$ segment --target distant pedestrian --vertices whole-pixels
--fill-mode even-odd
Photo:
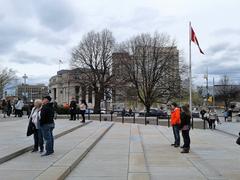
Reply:
[[[70,103],[70,120],[76,120],[76,117],[77,105],[76,101],[73,97]]]
[[[224,117],[224,121],[226,122],[228,117],[228,110],[226,108],[223,113]]]
[[[7,107],[7,103],[5,99],[3,99],[2,102],[2,108],[3,118],[6,118]]]
[[[85,100],[81,100],[80,109],[80,113],[82,116],[82,121],[80,122],[85,123],[85,114],[87,107],[86,101]],[[101,112],[100,111],[100,113],[101,113]]]
[[[8,100],[7,103],[7,115],[9,118],[12,112],[12,105],[10,100]]]
[[[22,117],[23,113],[23,108],[24,104],[22,100],[20,99],[22,98],[18,98],[18,100],[15,106],[15,110],[18,117]]]
[[[40,147],[40,152],[42,153],[44,148],[43,147],[43,138],[42,133],[40,127],[40,115],[42,103],[42,100],[40,99],[36,99],[34,102],[34,107],[33,107],[29,116],[29,126],[28,130],[33,131],[34,139],[34,147],[32,151],[32,152],[36,152]],[[27,133],[31,134],[31,132],[29,132]],[[33,129],[30,129],[31,128]]]
[[[189,153],[190,147],[190,134],[189,136],[190,126],[191,114],[189,110],[189,105],[184,105],[182,108],[181,117],[181,121],[180,128],[182,131],[182,135],[184,143],[183,147],[182,145],[183,151],[180,153]]]
[[[228,117],[227,119],[230,123],[232,120],[232,109],[230,107],[228,111]]]
[[[215,122],[217,119],[217,115],[214,109],[210,109],[209,114],[209,128],[211,129],[215,129],[216,125],[215,126]]]
[[[204,120],[204,115],[206,112],[207,111],[203,108],[200,112],[202,120]]]
[[[175,142],[172,144],[171,145],[175,147],[179,147],[180,145],[180,136],[179,132],[180,120],[180,109],[178,108],[176,103],[174,101],[171,105],[171,123],[173,130],[173,131]]]
[[[40,127],[45,143],[45,148],[46,152],[41,156],[47,156],[54,153],[54,143],[53,130],[55,126],[54,121],[54,114],[53,103],[49,103],[51,102],[51,97],[49,96],[45,96],[43,99],[42,104],[43,104],[41,109],[40,116]]]

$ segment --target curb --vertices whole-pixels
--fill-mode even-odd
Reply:
[[[113,122],[110,126],[93,135],[87,140],[91,142],[92,143],[86,142],[85,147],[84,144],[79,148],[74,149],[68,153],[63,157],[57,161],[45,171],[37,177],[34,179],[39,180],[64,180],[71,172],[83,159],[93,148],[102,138],[112,127],[114,124]],[[99,136],[95,139],[93,138],[97,136]],[[100,136],[98,133],[101,133]]]
[[[31,146],[28,146],[13,153],[7,155],[1,158],[0,159],[0,164],[2,164],[8,161],[25,153],[29,151],[33,148],[34,145],[29,145]],[[67,134],[71,132],[88,124],[92,122],[93,121],[89,121],[85,123],[72,128],[68,130],[62,132],[54,136],[54,139],[56,139]]]

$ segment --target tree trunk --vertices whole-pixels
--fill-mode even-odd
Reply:
[[[151,105],[147,104],[145,104],[146,111],[146,115],[149,116],[150,112]]]
[[[101,103],[101,98],[99,94],[100,93],[95,92],[95,102],[94,109],[94,113],[99,113],[101,112],[100,108],[101,109],[100,105]]]

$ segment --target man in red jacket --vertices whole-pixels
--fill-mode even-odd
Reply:
[[[176,103],[174,101],[171,105],[171,125],[173,129],[174,138],[175,140],[174,144],[170,144],[175,147],[179,147],[180,145],[180,136],[179,132],[180,120],[180,108],[178,108]]]

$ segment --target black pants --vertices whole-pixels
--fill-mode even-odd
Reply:
[[[81,110],[80,113],[82,116],[82,122],[85,122],[85,110]]]
[[[209,119],[209,128],[211,129],[215,129],[215,119]]]
[[[180,136],[179,129],[179,125],[173,125],[172,128],[173,128],[173,132],[175,141],[174,144],[179,146],[180,144]]]
[[[190,140],[189,131],[191,130],[182,130],[182,135],[184,143],[183,148],[185,148],[189,149],[190,147]]]
[[[35,129],[34,132],[34,149],[37,150],[38,150],[38,146],[42,152],[43,150],[43,138],[42,133],[40,129]]]
[[[70,110],[70,117],[71,115],[70,120],[76,120],[76,110]]]

